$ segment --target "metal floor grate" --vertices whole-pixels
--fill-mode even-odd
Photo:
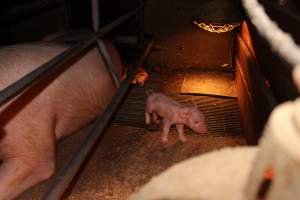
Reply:
[[[165,76],[158,74],[150,75],[150,78],[142,88],[135,85],[131,88],[124,101],[119,108],[113,120],[113,124],[118,125],[123,125],[144,128],[154,132],[159,129],[152,126],[148,127],[145,124],[145,110],[146,96],[145,91],[148,89],[152,89],[155,91],[162,91],[172,98],[183,104],[187,104],[192,103],[196,104],[203,113],[206,119],[206,123],[209,131],[209,135],[217,136],[236,137],[244,137],[244,132],[240,116],[240,112],[237,99],[233,98],[223,98],[208,96],[180,95],[179,93],[183,78],[182,74],[176,72],[176,74]],[[185,132],[192,132],[189,130],[185,130]],[[207,134],[203,134],[205,137]]]

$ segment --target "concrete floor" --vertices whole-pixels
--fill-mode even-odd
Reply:
[[[83,199],[90,200],[125,200],[142,185],[151,179],[151,177],[158,174],[175,163],[193,156],[199,155],[212,150],[228,146],[245,145],[245,140],[241,137],[232,138],[228,137],[215,137],[208,135],[203,135],[187,134],[188,142],[184,144],[178,141],[176,132],[171,132],[169,144],[163,145],[160,141],[160,136],[159,132],[148,132],[143,129],[121,126],[113,126],[108,129],[103,139],[99,144],[74,182],[67,195],[66,199],[71,200],[79,200]],[[57,153],[57,168],[56,173],[67,161],[71,154],[75,152],[78,146],[92,126],[88,126],[79,132],[60,142]],[[39,184],[31,189],[19,198],[19,200],[36,200],[41,199],[52,179]]]

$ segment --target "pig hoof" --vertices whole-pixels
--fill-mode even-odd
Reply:
[[[182,141],[183,143],[187,142],[187,138],[183,137],[185,138],[179,138],[181,142]]]
[[[168,138],[166,137],[162,137],[161,140],[163,144],[166,144],[168,142]]]
[[[156,125],[157,125],[161,122],[159,120],[155,120],[154,123]]]

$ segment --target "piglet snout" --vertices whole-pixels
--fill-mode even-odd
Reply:
[[[208,130],[206,126],[205,125],[201,127],[200,127],[198,131],[197,132],[197,133],[204,134],[208,133]]]

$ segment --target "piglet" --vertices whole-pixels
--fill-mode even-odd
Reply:
[[[148,126],[151,122],[151,112],[153,117],[153,122],[157,124],[158,122],[158,116],[163,117],[162,138],[162,142],[165,143],[168,141],[168,136],[171,125],[175,124],[179,135],[179,139],[183,142],[186,142],[187,139],[184,135],[184,124],[190,128],[197,133],[207,133],[207,128],[205,124],[205,120],[203,114],[198,110],[197,106],[193,105],[186,106],[179,103],[171,99],[165,95],[161,93],[149,90],[146,92],[148,96],[146,104],[145,121]]]
[[[132,82],[134,84],[138,84],[142,87],[148,78],[149,76],[148,72],[142,68],[139,68],[137,73],[134,78]]]
[[[144,69],[143,68],[139,68],[138,71],[135,76],[131,83],[134,84],[140,85],[142,88],[144,84],[149,77],[149,76],[148,72]],[[124,68],[123,75],[121,79],[121,80],[125,80],[127,76],[128,71],[133,67],[131,66],[125,66]]]

